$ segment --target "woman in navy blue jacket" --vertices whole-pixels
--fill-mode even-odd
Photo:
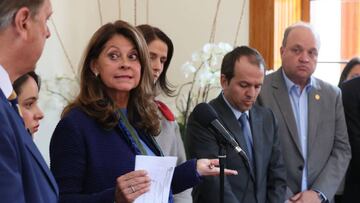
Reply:
[[[140,154],[147,155],[161,156],[162,153],[153,137],[160,133],[159,118],[154,100],[152,72],[149,63],[149,57],[146,43],[141,35],[134,27],[123,21],[117,21],[102,26],[92,37],[85,52],[80,73],[80,92],[76,99],[65,108],[62,114],[62,118],[55,130],[50,143],[50,166],[59,186],[60,192],[60,202],[100,202],[132,202],[138,197],[150,189],[150,179],[144,170],[134,171],[135,156]],[[172,193],[177,193],[193,186],[198,183],[201,175],[218,175],[219,169],[213,166],[218,164],[218,160],[201,159],[187,161],[175,169],[168,201],[172,203]],[[227,170],[227,174],[236,174],[236,171]]]

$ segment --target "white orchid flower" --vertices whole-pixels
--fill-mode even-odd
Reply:
[[[193,62],[198,62],[202,60],[201,55],[202,54],[198,52],[194,52],[191,57]]]
[[[203,69],[205,70],[202,70],[199,74],[199,82],[201,87],[203,87],[208,84],[212,77],[212,73],[210,71]]]
[[[218,86],[219,84],[220,86],[220,71],[216,71],[212,73],[212,76],[209,81],[210,84]]]
[[[190,74],[194,73],[196,70],[196,69],[193,65],[193,64],[189,62],[185,62],[187,63],[183,64],[181,68],[184,73],[186,79],[187,78],[188,78]]]
[[[203,99],[201,95],[207,95],[214,89],[211,87],[220,87],[220,65],[223,59],[224,55],[234,48],[229,44],[224,42],[216,43],[206,43],[200,51],[193,52],[191,56],[191,60],[183,64],[181,68],[184,73],[186,78],[190,76],[192,80],[189,88],[193,91],[185,93],[191,95],[180,102],[179,106],[180,112],[193,106],[195,101],[198,102]],[[184,107],[182,102],[185,102],[186,106]],[[212,88],[203,88],[208,86]]]
[[[202,52],[200,56],[201,58],[201,60],[202,62],[207,61],[210,59],[211,55],[211,53],[209,52]]]
[[[204,61],[209,60],[215,53],[216,55],[216,51],[217,47],[215,44],[211,43],[207,43],[203,46],[202,53],[202,60]]]
[[[202,51],[205,53],[210,53],[211,54],[213,52],[214,48],[216,45],[212,43],[206,43],[203,47]]]
[[[229,43],[219,42],[218,45],[218,47],[222,50],[224,51],[221,53],[226,54],[228,52],[230,52],[233,48]]]
[[[216,66],[218,63],[218,57],[214,55],[213,55],[210,60],[210,64],[208,64],[212,67]]]

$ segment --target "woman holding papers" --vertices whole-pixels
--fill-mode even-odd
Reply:
[[[159,118],[154,100],[153,81],[147,46],[143,37],[134,27],[123,21],[118,21],[103,25],[92,37],[85,52],[80,72],[80,92],[76,99],[65,108],[62,114],[62,118],[55,130],[50,143],[50,166],[59,186],[60,192],[60,202],[110,202],[132,202],[138,197],[148,191],[151,183],[146,171],[134,171],[135,155],[161,156],[162,154],[154,138],[160,131]],[[220,169],[212,166],[217,165],[217,160],[201,159],[188,161],[181,165],[176,167],[172,181],[168,202],[172,202],[172,193],[177,193],[193,186],[199,182],[199,176],[206,175],[218,175]],[[236,171],[227,170],[227,174],[236,174]]]

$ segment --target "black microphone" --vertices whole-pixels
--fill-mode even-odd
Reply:
[[[212,106],[207,103],[200,103],[194,108],[193,113],[195,120],[199,122],[201,125],[205,127],[209,127],[217,132],[218,133],[214,133],[219,137],[218,134],[220,134],[220,140],[221,140],[233,147],[234,150],[246,159],[246,161],[250,161],[249,160],[245,152],[239,145],[233,137],[228,131],[221,123],[218,119],[218,116],[216,112],[212,107]]]

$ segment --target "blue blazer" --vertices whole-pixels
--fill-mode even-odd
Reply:
[[[97,122],[78,108],[73,108],[58,124],[51,139],[50,146],[50,167],[59,185],[60,193],[60,202],[80,202],[93,203],[114,202],[116,178],[134,170],[136,153],[128,141],[126,136],[119,127],[109,130],[105,129]],[[176,167],[171,188],[173,193],[178,193],[195,185],[200,180],[196,171],[196,163],[194,159]],[[141,138],[152,150],[158,156],[160,156],[160,151],[151,137],[138,133]]]
[[[30,135],[26,130],[22,120],[16,112],[10,105],[8,100],[0,89],[0,202],[33,203],[52,203],[58,201],[58,189],[54,178],[40,153],[34,143]]]

